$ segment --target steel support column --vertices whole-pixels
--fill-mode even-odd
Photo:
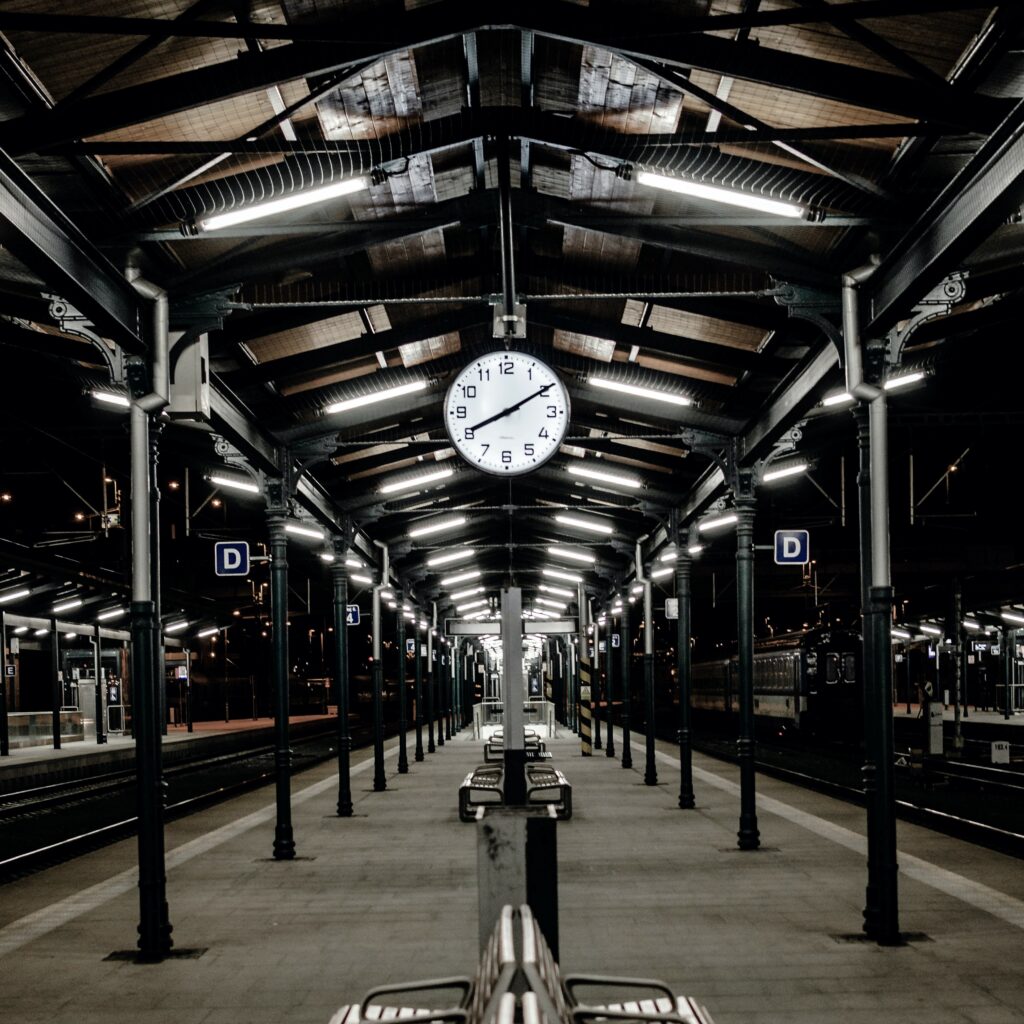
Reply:
[[[643,671],[645,702],[645,764],[644,783],[650,787],[658,784],[655,754],[655,710],[653,636],[653,606],[652,583],[647,568],[641,581],[644,588],[643,592],[644,640]],[[640,580],[641,567],[637,563],[637,576]]]
[[[61,676],[59,646],[59,635],[56,619],[51,617],[50,623],[51,687],[51,723],[52,745],[54,750],[61,750],[61,713],[60,709],[64,702],[63,697],[63,683]],[[133,656],[135,651],[133,646]]]
[[[630,627],[631,606],[627,597],[623,603],[623,609],[620,622],[621,678],[623,701],[621,716],[622,734],[622,745],[621,766],[625,769],[632,769],[630,725],[632,686],[631,679],[631,650]]]
[[[132,549],[131,656],[133,717],[136,748],[140,921],[138,927],[139,959],[156,962],[167,955],[173,945],[166,894],[166,877],[164,843],[164,809],[158,691],[154,671],[159,623],[152,598],[150,510],[148,491],[152,477],[149,440],[149,414],[133,401],[130,412]],[[53,646],[57,652],[56,620],[53,624]]]
[[[436,649],[434,642],[434,627],[436,627],[436,604],[434,604],[434,611],[432,617],[432,625],[428,625],[427,632],[426,705],[428,737],[427,752],[432,753],[436,751],[434,734],[435,692],[436,671],[435,666]]]
[[[406,665],[407,661],[404,607],[404,592],[399,589],[396,594],[397,611],[396,612],[398,668],[397,679],[399,703],[399,750],[397,768],[398,774],[407,774],[409,770],[407,747],[407,678]]]
[[[338,784],[337,815],[343,817],[353,816],[351,784],[350,756],[352,745],[349,720],[350,682],[348,659],[347,610],[348,600],[348,581],[346,565],[347,545],[336,541],[334,547],[335,559],[331,566],[333,593],[334,660],[338,715]]]
[[[752,475],[749,470],[739,470],[737,488],[734,500],[737,517],[736,533],[737,543],[736,559],[737,569],[737,635],[740,721],[737,745],[741,785],[738,847],[742,850],[758,849],[760,843],[756,812],[753,674],[753,529],[755,505]]]
[[[94,663],[93,670],[96,683],[94,703],[94,708],[97,745],[107,744],[107,737],[105,729],[102,672],[102,659],[100,627],[97,623],[94,627],[93,642],[94,646]],[[189,651],[185,649],[185,656],[186,672],[189,668]]]
[[[446,710],[446,695],[448,682],[447,677],[449,663],[446,656],[447,646],[446,639],[438,635],[437,642],[437,680],[436,684],[437,738],[437,747],[445,746],[445,735],[447,719]]]
[[[271,561],[272,678],[275,697],[275,734],[276,820],[273,856],[275,860],[289,860],[295,858],[295,845],[292,826],[290,796],[291,755],[289,737],[288,610],[286,507],[282,502],[275,502],[268,510],[268,521]]]
[[[592,726],[594,743],[593,744],[594,750],[599,751],[603,749],[601,724],[600,707],[602,692],[602,681],[600,651],[600,621],[596,617],[593,621],[593,679]]]
[[[613,717],[612,713],[614,686],[614,660],[612,640],[614,625],[613,601],[608,601],[606,616],[607,625],[606,634],[606,681],[605,686],[607,737],[606,746],[606,757],[614,758],[616,754],[613,727]]]
[[[587,757],[592,756],[591,721],[591,662],[589,650],[588,621],[588,600],[581,583],[578,588],[578,650],[577,654],[578,664],[577,676],[578,698],[577,712],[581,749],[581,756]]]
[[[678,603],[677,638],[677,674],[679,701],[679,727],[678,740],[680,764],[680,787],[678,804],[681,809],[692,809],[695,805],[693,786],[691,717],[691,667],[692,663],[691,638],[692,605],[691,574],[692,563],[686,549],[686,538],[679,534],[677,542],[677,557],[675,569],[676,596]]]
[[[9,756],[10,752],[7,689],[7,644],[6,615],[5,611],[0,611],[0,756]]]
[[[377,792],[384,791],[387,787],[384,766],[383,681],[381,622],[382,615],[380,590],[386,585],[386,570],[381,577],[382,582],[372,587],[372,672],[373,727],[374,767],[373,791]]]
[[[414,760],[421,763],[424,759],[423,732],[424,718],[423,687],[423,672],[420,633],[420,621],[418,610],[414,626],[415,648],[415,666],[414,689],[415,713],[415,745]]]

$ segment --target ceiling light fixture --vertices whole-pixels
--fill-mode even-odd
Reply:
[[[380,491],[385,494],[413,488],[452,476],[454,471],[448,467],[414,477],[381,486]]]
[[[939,627],[926,624],[920,624],[919,627],[920,631],[926,634],[937,636],[942,636],[943,632]],[[1024,622],[1024,618],[1022,618],[1020,622]]]
[[[670,177],[641,170],[636,177],[636,181],[642,185],[706,200],[740,207],[770,214],[797,219],[805,217],[807,210],[797,205],[715,186],[710,186],[680,178]]]
[[[465,516],[460,516],[453,519],[446,519],[440,522],[436,521],[431,522],[423,526],[413,528],[408,531],[407,536],[412,539],[459,527],[465,524],[467,520]]]
[[[635,478],[612,473],[608,473],[591,469],[587,467],[572,465],[568,467],[568,472],[572,475],[585,478],[592,479],[622,487],[637,489],[642,486],[641,481]]]
[[[55,603],[52,607],[52,611],[56,613],[67,611],[80,607],[83,602],[81,598],[76,597]]]
[[[206,629],[199,631],[197,635],[199,638],[203,638],[211,636],[219,632],[219,627],[211,627]]]
[[[571,573],[565,572],[561,570],[549,568],[543,568],[542,573],[544,576],[578,584],[582,583],[582,577]]]
[[[8,603],[29,596],[30,590],[26,588],[22,588],[17,590],[8,591],[4,593],[0,593],[0,604]]]
[[[806,462],[798,462],[780,466],[777,468],[766,471],[763,475],[762,482],[766,483],[804,473],[808,470],[809,466]]]
[[[451,586],[460,583],[479,578],[481,574],[480,570],[472,570],[463,572],[447,577],[443,577],[440,582],[443,587]]]
[[[588,552],[582,551],[552,545],[547,548],[549,554],[556,557],[585,564],[592,565],[596,562],[596,558]]]
[[[323,531],[289,522],[285,526],[285,532],[293,535],[316,540],[324,540],[325,538]]]
[[[534,600],[536,604],[544,605],[545,606],[556,609],[561,612],[566,611],[566,604],[558,601],[543,597],[536,597]]]
[[[895,628],[891,629],[891,636],[896,638],[908,640],[911,639],[911,635],[909,632]]]
[[[175,633],[184,630],[190,623],[186,620],[175,622],[164,627],[164,633]]]
[[[670,566],[652,570],[649,576],[653,579],[659,579],[670,575],[674,573],[674,569]]]
[[[715,518],[710,519],[698,524],[698,529],[700,533],[736,523],[738,516],[734,513],[729,513]]]
[[[613,535],[613,528],[609,526],[594,520],[580,518],[576,516],[565,514],[556,514],[555,521],[561,524],[596,533],[608,536]]]
[[[451,601],[456,602],[483,592],[487,589],[483,586],[477,586],[460,591],[451,595]]]
[[[436,567],[446,565],[458,561],[473,557],[475,553],[475,549],[471,548],[466,548],[457,550],[445,552],[429,557],[426,563],[428,567]]]
[[[1003,620],[1018,625],[1024,625],[1024,615],[1007,611],[1001,611],[1000,615]]]
[[[464,612],[475,608],[479,608],[488,604],[487,599],[477,599],[479,600],[469,601],[464,604],[456,606],[456,610],[460,615]]]
[[[126,614],[127,609],[123,608],[116,608],[101,612],[97,616],[97,620],[102,621],[107,621],[112,619],[121,617]]]
[[[369,183],[368,179],[361,177],[346,179],[317,188],[301,192],[208,217],[199,221],[197,227],[204,231],[212,231],[300,208],[321,203],[366,189]]]
[[[122,408],[126,408],[130,407],[130,399],[124,395],[98,390],[93,390],[90,395],[96,400],[102,403]]]
[[[427,381],[421,380],[407,383],[350,399],[343,400],[324,407],[324,414],[333,414],[398,397],[418,391],[423,390],[427,387]]]
[[[572,599],[577,597],[576,593],[567,589],[540,583],[538,589],[543,592],[557,595]]]
[[[222,476],[218,474],[211,474],[208,478],[209,482],[218,486],[254,494],[260,494],[260,489],[256,484],[249,482]]]
[[[360,574],[350,573],[348,578],[352,581],[360,583],[369,586],[373,585],[373,580],[369,577]]]
[[[684,396],[654,389],[596,377],[588,377],[588,383],[593,386],[622,393],[641,398],[681,406],[688,406],[692,404],[692,400]]]
[[[883,386],[886,391],[896,390],[914,383],[917,383],[925,378],[925,373],[921,370],[908,373],[887,379]]]

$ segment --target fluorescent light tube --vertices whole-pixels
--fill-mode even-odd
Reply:
[[[642,593],[644,588],[642,584],[638,583],[631,586],[631,594],[635,594],[634,595]]]
[[[568,598],[573,599],[577,597],[576,592],[563,588],[544,584],[540,584],[538,588],[541,592],[549,593]]]
[[[698,530],[702,532],[724,526],[731,525],[737,522],[737,515],[733,513],[728,514],[708,520],[698,524]]]
[[[480,599],[472,601],[456,606],[456,611],[461,614],[465,611],[484,606],[488,604],[487,599]]]
[[[402,490],[409,489],[452,476],[454,471],[448,467],[414,477],[384,485],[380,489],[381,493],[392,493]]]
[[[116,618],[118,618],[126,614],[127,609],[123,608],[117,608],[102,612],[97,615],[97,619],[100,621],[107,621]]]
[[[681,406],[688,406],[692,404],[692,400],[684,396],[663,391],[596,377],[588,377],[588,383],[593,386],[604,389],[611,390],[641,398]]]
[[[829,406],[848,403],[854,401],[853,396],[849,393],[844,391],[831,394],[825,397],[822,401],[822,405]]]
[[[543,568],[542,573],[544,576],[578,584],[582,583],[582,577],[571,573],[565,572],[561,570],[549,568]]]
[[[0,604],[8,603],[29,596],[30,592],[29,588],[22,588],[17,590],[8,591],[4,593],[0,593]]]
[[[650,575],[651,579],[659,579],[673,574],[674,570],[671,566],[657,569],[651,571]]]
[[[586,519],[567,514],[556,514],[555,521],[561,524],[596,533],[608,536],[613,535],[613,528],[609,526],[594,520]]]
[[[926,634],[937,636],[942,636],[943,632],[941,628],[925,624],[920,624],[919,627],[920,631]],[[1022,618],[1020,622],[1024,622],[1024,618]]]
[[[460,591],[451,595],[451,599],[453,602],[457,602],[471,596],[484,592],[486,588],[483,586],[477,586]]]
[[[285,526],[285,532],[294,535],[316,540],[324,540],[325,534],[320,530],[288,522]]]
[[[573,465],[568,467],[568,472],[572,475],[578,476],[633,489],[639,489],[642,485],[641,481],[635,478],[591,469],[587,467]]]
[[[73,598],[56,603],[52,607],[52,611],[56,613],[67,611],[80,607],[83,603],[81,598]]]
[[[69,631],[64,634],[65,639],[73,639],[77,637],[77,632],[73,631]]]
[[[198,632],[197,636],[200,638],[204,638],[215,634],[219,632],[219,627],[211,627]]]
[[[765,472],[761,480],[765,483],[803,473],[809,469],[807,462],[799,462],[782,466]]]
[[[980,631],[982,627],[979,623],[965,618],[962,622],[963,627],[969,630],[976,631]]]
[[[460,583],[479,578],[481,574],[480,570],[472,570],[463,572],[447,577],[443,577],[440,582],[442,586],[451,586]]]
[[[800,219],[805,215],[805,210],[797,205],[715,186],[711,186],[683,179],[640,171],[635,178],[639,184],[694,197],[785,217]]]
[[[256,494],[260,494],[260,489],[256,484],[215,474],[211,474],[208,479],[212,483],[218,486],[243,491],[249,493]]]
[[[547,546],[548,553],[559,558],[591,565],[595,564],[596,558],[590,553],[557,546]]]
[[[704,544],[697,544],[689,545],[687,550],[690,555],[695,555],[699,553],[704,549]]]
[[[372,578],[362,575],[353,573],[349,573],[349,580],[366,585],[372,585],[373,581]]]
[[[318,188],[299,192],[263,203],[255,204],[202,219],[197,226],[204,231],[212,231],[299,208],[320,203],[363,190],[368,186],[367,178],[347,178]]]
[[[1005,621],[1015,624],[1024,625],[1024,615],[1006,611],[1002,611],[1000,614]]]
[[[15,635],[22,635],[28,631],[29,627],[25,626],[20,626],[13,629],[12,632]]]
[[[333,563],[335,560],[335,555],[330,552],[320,552],[319,557],[326,563]]]
[[[429,557],[426,563],[428,567],[435,567],[466,559],[471,557],[475,554],[475,550],[471,548],[466,548],[457,550],[445,552]]]
[[[895,628],[891,629],[891,636],[896,637],[900,639],[911,639],[911,633]]]
[[[345,560],[345,565],[349,568],[362,568],[364,563],[360,560],[349,556]]]
[[[396,386],[354,398],[340,401],[325,407],[324,412],[328,414],[332,414],[395,398],[418,391],[423,390],[427,387],[427,381],[421,380]]]
[[[565,603],[542,597],[536,597],[534,600],[536,604],[544,605],[544,606],[556,609],[559,611],[564,612],[566,608],[566,604]]]
[[[925,378],[925,373],[921,371],[916,371],[910,373],[894,377],[886,380],[883,386],[884,390],[888,391],[895,390],[922,380]]]
[[[677,560],[678,554],[673,548],[662,553],[658,561],[663,563],[667,562],[673,562]]]
[[[45,628],[41,628],[34,631],[34,636],[39,637],[46,636],[49,632],[49,630]]]
[[[168,625],[164,629],[164,633],[173,633],[182,631],[189,625],[189,621],[179,621]]]
[[[94,399],[103,403],[123,408],[130,408],[130,400],[127,396],[104,391],[94,390],[90,392]]]
[[[417,527],[409,530],[407,534],[408,538],[416,538],[459,527],[466,523],[466,516],[461,516],[453,519],[447,519],[443,521],[434,521],[423,526]]]

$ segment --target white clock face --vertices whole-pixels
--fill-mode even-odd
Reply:
[[[555,372],[536,357],[520,352],[498,351],[476,359],[462,370],[449,388],[445,401],[444,415],[447,431],[456,449],[470,464],[483,471],[503,476],[519,475],[536,469],[556,453],[567,430],[570,410],[568,393]]]

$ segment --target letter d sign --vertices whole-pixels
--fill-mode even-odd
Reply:
[[[774,555],[776,564],[792,564],[806,565],[809,561],[809,532],[802,530],[780,530],[775,533]]]

